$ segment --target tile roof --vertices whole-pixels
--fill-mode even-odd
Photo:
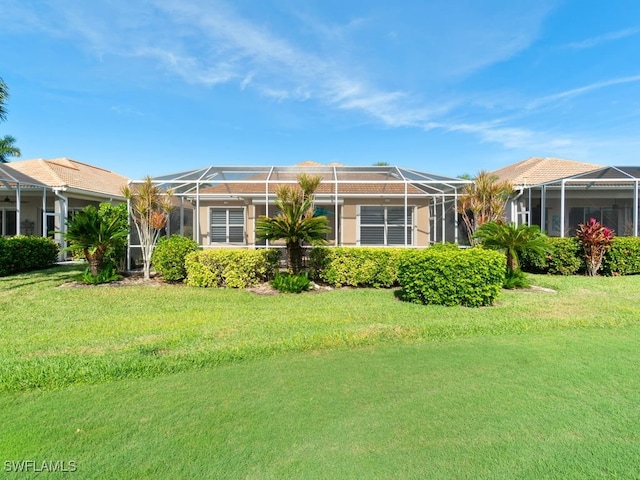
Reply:
[[[17,183],[20,183],[21,187],[25,186],[29,187],[33,186],[40,187],[44,186],[37,180],[24,174],[20,171],[13,169],[9,164],[0,164],[0,186],[8,186],[12,188],[16,187]]]
[[[511,182],[516,186],[528,186],[535,185],[603,168],[601,165],[549,157],[533,157],[526,160],[512,164],[494,171],[490,173],[500,178],[500,180],[506,180]]]
[[[69,188],[85,191],[89,193],[98,193],[111,196],[122,197],[121,188],[129,182],[128,178],[108,170],[66,158],[59,158],[55,159],[36,159],[12,162],[11,168],[36,180],[41,183],[53,188]]]
[[[389,183],[386,175],[365,172],[361,173],[341,174],[338,189],[339,194],[383,195],[388,194],[404,194],[405,190],[404,183],[394,179],[395,183]],[[252,176],[244,180],[252,180],[246,183],[228,182],[209,187],[200,188],[200,194],[237,195],[259,196],[265,194],[266,182],[253,181],[259,179]],[[269,183],[269,194],[275,194],[278,186],[286,184],[294,186],[298,174],[291,173],[289,174],[281,174]],[[335,194],[335,183],[331,180],[320,183],[315,194],[326,195]],[[424,196],[425,192],[409,184],[406,192],[413,195],[418,194]],[[279,179],[284,183],[278,183]],[[365,181],[369,183],[359,183]]]

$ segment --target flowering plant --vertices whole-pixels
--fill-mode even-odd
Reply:
[[[614,234],[612,230],[604,226],[592,217],[586,224],[580,224],[576,232],[577,237],[582,249],[586,264],[587,272],[588,276],[595,276],[600,268],[605,253],[610,249],[614,239]]]

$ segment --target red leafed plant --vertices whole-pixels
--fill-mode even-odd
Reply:
[[[577,238],[582,248],[586,264],[587,272],[588,276],[595,276],[600,268],[605,253],[610,249],[614,239],[614,235],[613,230],[609,229],[593,218],[592,218],[585,224],[580,224],[576,231]]]

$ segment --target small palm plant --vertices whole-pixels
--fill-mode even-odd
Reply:
[[[472,183],[464,186],[458,199],[457,210],[461,216],[471,245],[475,245],[478,239],[474,234],[479,227],[488,222],[500,220],[505,212],[507,202],[513,191],[513,185],[507,181],[502,181],[496,176],[484,171],[479,171]]]
[[[304,174],[298,177],[298,186],[283,185],[278,187],[276,194],[276,205],[280,212],[274,217],[260,216],[256,223],[256,237],[261,240],[284,240],[286,244],[288,266],[292,273],[297,275],[302,269],[303,245],[306,242],[313,245],[317,245],[326,243],[324,235],[330,231],[327,216],[314,216],[313,196],[322,178],[315,176],[308,176]]]
[[[81,252],[88,263],[91,276],[97,278],[105,266],[105,259],[111,251],[120,247],[127,237],[129,230],[116,215],[112,215],[110,219],[100,214],[99,210],[92,206],[89,206],[75,214],[73,218],[67,222],[67,230],[63,237],[69,244],[68,250]]]
[[[134,186],[126,186],[121,190],[128,202],[129,214],[136,228],[140,241],[143,264],[143,273],[146,280],[150,279],[150,275],[153,251],[162,231],[166,226],[172,207],[173,190],[164,191],[147,175],[142,183]]]
[[[511,288],[518,287],[522,288],[528,286],[520,269],[520,256],[525,252],[532,256],[540,256],[545,254],[545,236],[537,226],[521,225],[517,226],[513,223],[506,223],[499,221],[491,221],[480,226],[475,233],[475,237],[480,240],[483,247],[505,251],[506,258],[506,272],[505,287]]]

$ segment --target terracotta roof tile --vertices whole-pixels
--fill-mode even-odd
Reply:
[[[128,183],[129,179],[114,172],[66,158],[59,158],[55,159],[36,159],[12,162],[11,167],[16,170],[35,179],[39,182],[53,188],[71,188],[92,193],[99,193],[112,196],[122,197],[121,188]]]
[[[15,188],[18,182],[23,186],[43,186],[41,182],[13,168],[9,165],[5,164],[0,164],[0,185],[5,184],[9,185],[13,188]]]
[[[535,185],[575,175],[602,168],[602,165],[574,161],[556,158],[546,157],[533,157],[528,159],[502,168],[490,173],[497,176],[502,180],[506,180],[511,182],[516,186],[528,186]]]

